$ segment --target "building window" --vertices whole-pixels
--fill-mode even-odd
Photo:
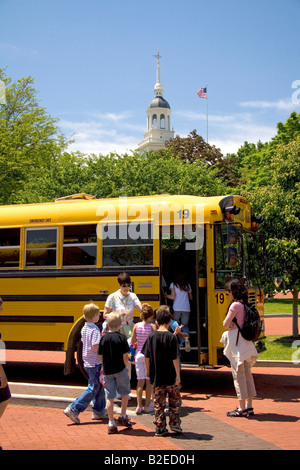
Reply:
[[[80,225],[64,226],[63,253],[63,266],[96,266],[97,256],[97,240],[96,227],[95,223],[90,225]]]
[[[160,117],[160,127],[161,129],[165,129],[165,115],[162,114]]]
[[[155,130],[157,127],[157,115],[155,115],[157,114],[153,115],[152,120],[152,126]]]

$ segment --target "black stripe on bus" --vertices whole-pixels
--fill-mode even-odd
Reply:
[[[25,316],[17,315],[1,315],[0,318],[0,322],[9,323],[13,323],[17,322],[26,323],[32,322],[37,323],[74,323],[74,317],[72,316],[46,316],[36,315],[38,316],[30,315],[23,315]]]
[[[125,272],[132,276],[159,276],[159,268],[149,268],[145,269],[139,268],[135,269],[131,268],[129,269],[125,267],[120,267],[117,269],[109,269],[76,270],[55,269],[51,270],[32,270],[4,271],[0,270],[0,278],[34,278],[69,277],[117,277],[121,272]]]
[[[97,295],[99,294],[75,295],[2,295],[1,293],[1,297],[4,302],[10,301],[13,302],[24,302],[33,301],[31,302],[39,301],[41,302],[58,301],[106,301],[108,294],[103,295],[103,294]],[[159,301],[159,295],[155,294],[139,294],[138,296],[139,300],[144,302]]]
[[[58,342],[41,342],[19,341],[5,341],[6,350],[7,349],[29,350],[50,351],[64,351],[64,343]]]

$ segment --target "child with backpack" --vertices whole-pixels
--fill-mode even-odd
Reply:
[[[253,342],[244,338],[240,333],[245,321],[245,307],[248,302],[248,295],[247,288],[241,280],[233,279],[226,285],[228,295],[231,302],[225,319],[223,323],[224,328],[228,328],[228,331],[224,332],[220,341],[224,344],[224,355],[230,360],[234,384],[239,403],[238,408],[227,413],[227,416],[234,417],[247,417],[255,414],[252,405],[252,400],[256,393],[255,385],[251,371],[251,368],[257,360],[258,354]]]

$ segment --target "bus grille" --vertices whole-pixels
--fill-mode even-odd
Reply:
[[[248,301],[250,304],[254,304],[255,306],[256,302],[256,297],[255,292],[248,292]]]

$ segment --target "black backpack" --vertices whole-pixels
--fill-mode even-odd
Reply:
[[[236,345],[238,342],[240,332],[242,336],[245,340],[252,341],[256,341],[261,333],[262,327],[262,322],[259,313],[254,305],[248,303],[244,305],[245,313],[245,317],[244,324],[242,328],[238,325],[236,318],[233,319],[233,321],[237,326],[239,331],[237,336]]]

